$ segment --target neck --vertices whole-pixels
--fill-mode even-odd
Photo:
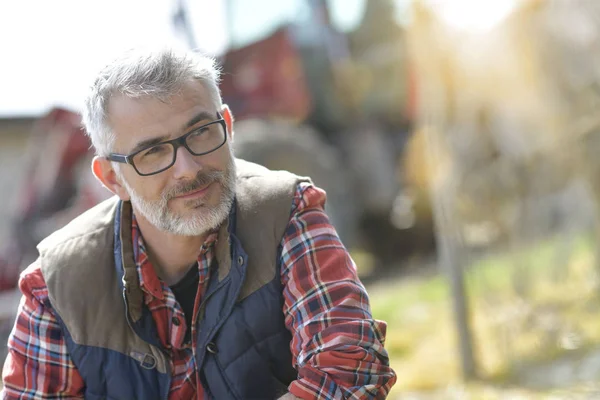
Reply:
[[[190,266],[196,262],[201,248],[208,235],[207,233],[197,236],[184,236],[167,233],[159,230],[155,227],[139,213],[135,213],[138,225],[144,239],[148,253],[149,258],[158,276],[168,285],[172,285],[178,282],[189,270]]]

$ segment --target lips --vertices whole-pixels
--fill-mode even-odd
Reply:
[[[205,185],[200,188],[193,190],[177,196],[174,198],[185,199],[190,199],[194,198],[201,197],[206,193],[208,189],[212,184],[213,183],[210,183]]]

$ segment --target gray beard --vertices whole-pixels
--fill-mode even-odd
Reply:
[[[186,182],[164,192],[159,200],[147,200],[140,195],[121,177],[122,182],[129,194],[132,205],[136,211],[160,231],[181,236],[199,236],[216,229],[227,219],[235,196],[236,170],[234,158],[232,155],[225,171],[213,170],[199,173],[194,180]],[[192,216],[185,216],[171,210],[168,206],[168,201],[177,196],[197,190],[210,183],[218,183],[221,187],[221,197],[219,203],[212,208],[204,204],[202,199],[190,200],[185,203],[186,208],[196,210]]]

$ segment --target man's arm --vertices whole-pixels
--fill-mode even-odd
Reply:
[[[396,375],[389,365],[388,355],[384,347],[386,324],[372,318],[367,293],[358,278],[355,265],[324,212],[325,192],[309,184],[300,184],[296,193],[291,219],[282,241],[281,276],[284,287],[284,305],[283,310],[287,327],[293,335],[291,349],[299,378],[290,385],[289,390],[291,394],[302,399],[338,399],[342,398],[365,399],[384,399],[396,380]]]
[[[19,307],[16,321],[8,341],[8,356],[5,362],[2,374],[3,383],[4,387],[0,393],[0,399],[36,399],[43,398],[64,399],[83,398],[84,384],[68,353],[60,327],[49,304],[47,289],[38,264],[34,263],[23,272],[19,284],[20,289],[23,294]]]

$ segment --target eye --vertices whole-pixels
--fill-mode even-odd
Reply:
[[[196,138],[201,136],[210,130],[210,127],[208,126],[203,126],[191,132],[190,137],[192,138]]]
[[[193,143],[198,143],[208,141],[211,139],[212,133],[212,126],[205,126],[197,129],[192,132],[188,137],[188,143],[195,142]]]
[[[167,153],[169,150],[169,146],[167,145],[158,145],[150,148],[143,152],[142,157],[159,155]]]

